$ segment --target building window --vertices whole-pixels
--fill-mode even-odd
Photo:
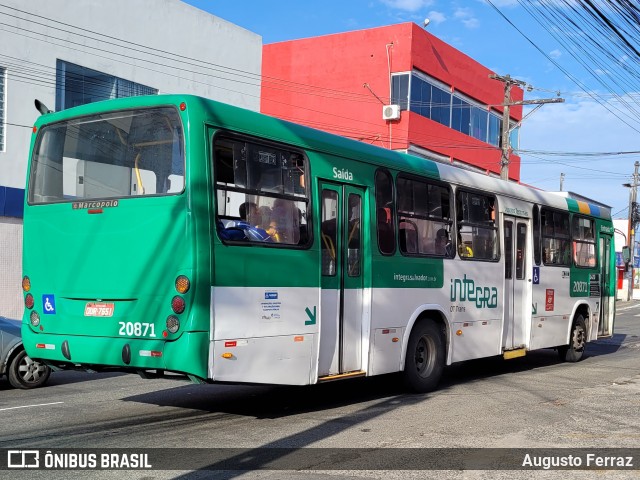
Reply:
[[[467,135],[470,135],[471,117],[471,107],[467,102],[456,96],[454,96],[452,100],[452,121],[451,128]]]
[[[392,75],[392,104],[398,104],[402,110],[409,110],[472,137],[497,147],[500,147],[502,119],[501,115],[490,110],[485,106],[474,103],[463,98],[458,94],[453,94],[449,92],[450,87],[439,82],[429,80],[423,75],[403,73]],[[518,140],[518,129],[514,128],[510,133],[511,147],[517,150]]]
[[[6,97],[5,93],[6,77],[6,69],[1,67],[0,68],[0,152],[5,151],[5,125]]]
[[[392,96],[391,103],[394,104],[399,105],[402,110],[408,110],[409,74],[400,74],[398,75],[392,75]]]
[[[56,107],[57,111],[93,102],[116,98],[144,95],[156,95],[159,90],[91,69],[57,59],[56,90]]]
[[[472,137],[487,143],[488,120],[489,112],[486,110],[472,105],[471,110],[471,129],[470,134]]]
[[[489,112],[488,135],[488,143],[497,147],[501,146],[500,145],[501,129],[502,122],[501,118],[496,114]]]

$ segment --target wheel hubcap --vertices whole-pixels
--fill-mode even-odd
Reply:
[[[428,377],[433,371],[435,363],[435,356],[436,350],[434,340],[424,336],[420,338],[417,344],[415,354],[415,363],[418,374],[422,377]]]
[[[18,368],[19,373],[22,380],[27,383],[32,383],[37,382],[41,378],[44,373],[45,366],[35,362],[28,357],[22,359]]]
[[[585,341],[585,332],[582,328],[578,326],[574,331],[573,340],[573,349],[578,352],[580,352],[584,349]]]

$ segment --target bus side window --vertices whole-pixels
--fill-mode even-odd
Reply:
[[[495,197],[480,193],[457,190],[456,195],[456,202],[458,253],[461,258],[466,259],[495,261],[499,260],[499,254],[497,238],[497,228],[495,222]]]
[[[221,137],[215,139],[214,154],[214,169],[217,204],[217,224],[221,239],[248,242],[275,243],[285,246],[307,246],[309,242],[309,232],[307,221],[308,200],[305,185],[306,159],[301,153],[291,151],[284,146]],[[238,235],[220,231],[221,225],[227,230],[240,230],[244,232],[244,238]]]
[[[395,253],[395,236],[394,232],[395,214],[393,207],[393,183],[390,173],[384,170],[377,170],[375,177],[376,215],[378,245],[381,253],[388,255]]]

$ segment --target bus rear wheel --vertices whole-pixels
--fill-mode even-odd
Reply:
[[[586,346],[587,332],[584,317],[580,314],[578,314],[573,325],[569,341],[569,345],[562,346],[558,348],[558,353],[562,361],[571,362],[577,362],[582,359]]]
[[[443,372],[445,360],[445,348],[443,335],[438,325],[431,321],[423,321],[414,326],[408,342],[404,371],[404,380],[407,387],[416,392],[423,393],[432,391],[437,387]]]

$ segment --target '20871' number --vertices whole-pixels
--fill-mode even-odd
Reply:
[[[150,337],[155,338],[155,328],[154,324],[150,323],[132,322],[119,322],[120,327],[119,331],[119,335],[124,336]]]

